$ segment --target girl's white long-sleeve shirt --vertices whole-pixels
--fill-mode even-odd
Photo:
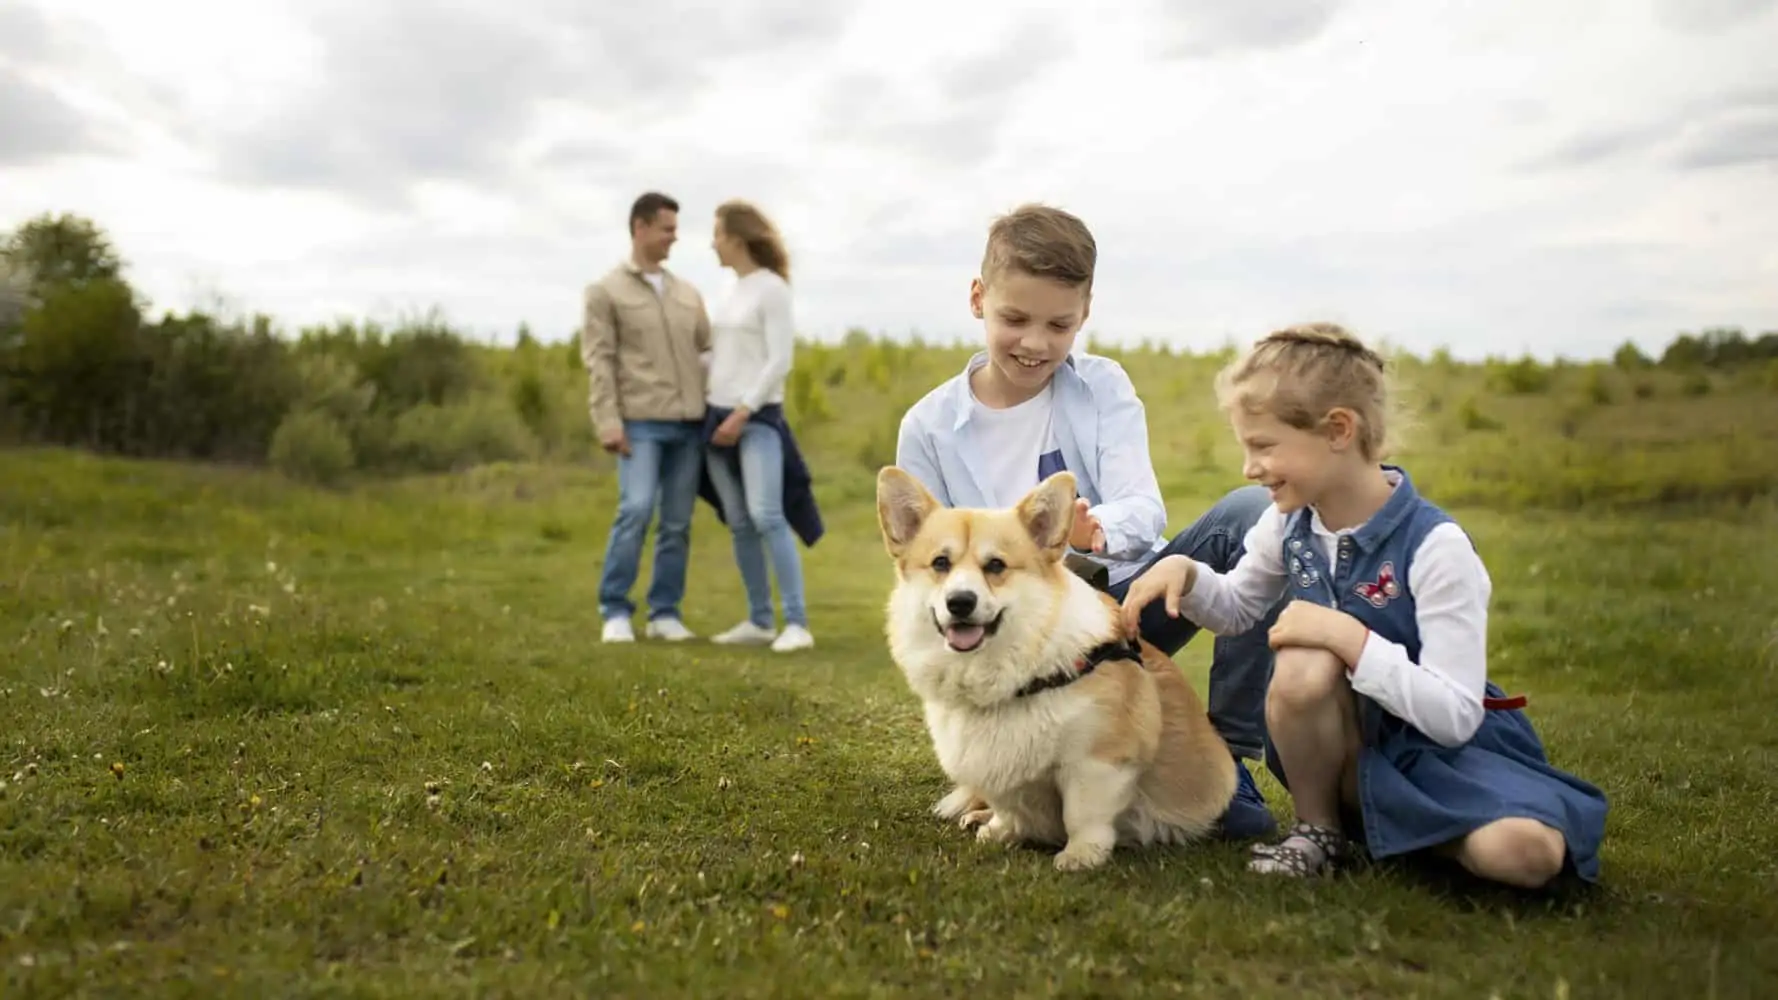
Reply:
[[[709,405],[721,407],[745,406],[751,412],[766,404],[783,402],[784,384],[791,369],[794,347],[792,296],[789,284],[776,273],[762,267],[738,279],[711,312],[712,343],[706,395]]]
[[[1417,663],[1403,645],[1371,632],[1350,675],[1351,686],[1440,744],[1454,747],[1468,740],[1481,725],[1487,669],[1487,612],[1492,580],[1461,526],[1447,521],[1429,531],[1416,550],[1405,584],[1414,601],[1421,648]],[[1246,534],[1244,555],[1228,575],[1220,575],[1199,561],[1194,586],[1181,600],[1181,614],[1216,635],[1240,633],[1253,626],[1286,592],[1289,582],[1284,554],[1286,516],[1274,504]],[[1328,530],[1311,510],[1311,531],[1327,565],[1334,564],[1340,533]]]

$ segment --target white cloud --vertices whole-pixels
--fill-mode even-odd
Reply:
[[[82,212],[111,231],[139,284],[160,307],[182,308],[211,290],[292,324],[437,306],[467,327],[508,337],[521,321],[554,338],[573,329],[580,287],[624,253],[627,203],[643,189],[668,190],[686,205],[672,265],[715,296],[726,282],[706,248],[710,208],[723,197],[752,197],[778,219],[793,244],[802,327],[818,336],[849,327],[972,336],[964,295],[991,215],[1031,198],[1077,210],[1100,238],[1101,268],[1092,327],[1109,340],[1152,338],[1203,347],[1303,318],[1328,315],[1414,348],[1597,356],[1628,337],[1655,348],[1684,327],[1778,324],[1778,79],[1766,42],[1778,29],[1775,3],[1732,0],[1631,7],[1600,0],[1505,6],[1310,0],[1240,8],[1215,0],[1052,10],[1003,1],[910,7],[884,0],[793,6],[758,0],[621,9],[548,0],[500,0],[444,17],[425,4],[131,3],[34,1],[0,17],[0,81],[0,126],[19,142],[0,145],[0,228],[42,211]],[[7,97],[46,91],[60,95],[61,109]]]

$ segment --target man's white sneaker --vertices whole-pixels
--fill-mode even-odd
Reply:
[[[750,621],[743,622],[712,637],[712,642],[727,645],[762,645],[772,642],[776,635],[771,629],[759,627]]]
[[[804,626],[792,624],[787,626],[772,644],[772,650],[776,652],[790,652],[810,648],[815,644],[812,634]]]
[[[645,632],[647,638],[660,639],[671,642],[679,642],[694,638],[694,634],[679,620],[675,618],[664,618],[648,621]]]
[[[634,642],[635,638],[632,623],[628,618],[616,617],[605,620],[602,631],[602,643],[627,643]]]

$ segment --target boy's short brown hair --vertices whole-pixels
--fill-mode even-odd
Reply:
[[[1096,265],[1096,241],[1088,228],[1078,217],[1061,209],[1028,202],[998,218],[991,224],[981,268],[981,278],[984,285],[1009,269],[1079,287],[1090,293]]]

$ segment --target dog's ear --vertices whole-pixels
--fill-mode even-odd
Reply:
[[[1061,471],[1051,475],[1025,496],[1016,507],[1017,516],[1031,536],[1041,548],[1059,554],[1065,549],[1073,524],[1076,494],[1076,479],[1070,472]]]
[[[887,549],[891,556],[898,558],[917,533],[929,515],[939,506],[938,502],[918,479],[895,465],[880,469],[877,479],[877,508],[879,525]]]

